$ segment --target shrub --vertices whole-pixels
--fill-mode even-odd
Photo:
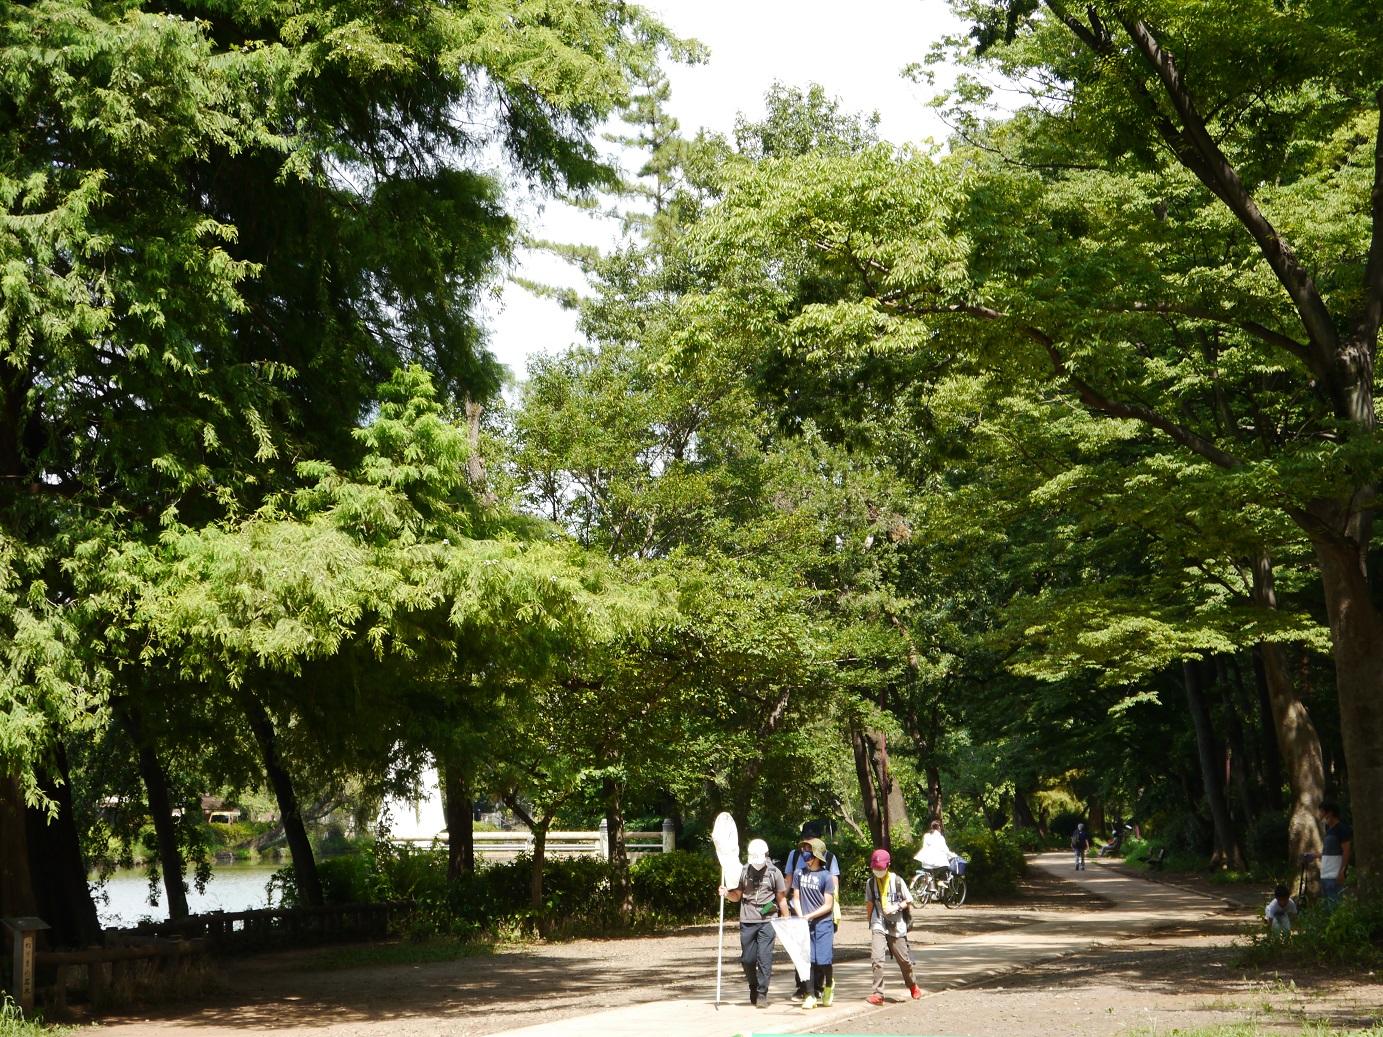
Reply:
[[[1258,964],[1317,964],[1372,969],[1383,963],[1383,898],[1359,898],[1347,896],[1332,908],[1319,901],[1302,907],[1291,934],[1284,938],[1269,931],[1265,925],[1257,926],[1249,938],[1245,956],[1249,961]]]
[[[970,894],[982,897],[1007,896],[1017,892],[1018,883],[1027,868],[1021,844],[1009,831],[994,832],[986,830],[959,833],[947,840],[952,849],[967,861],[966,879]]]
[[[706,917],[712,910],[721,875],[717,860],[709,855],[684,851],[675,851],[670,853],[650,854],[635,862],[631,869],[635,904],[640,910],[675,920],[691,920]]]

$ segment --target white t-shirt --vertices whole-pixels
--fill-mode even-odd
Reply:
[[[1291,929],[1291,919],[1297,915],[1298,909],[1294,900],[1289,897],[1285,907],[1274,897],[1266,906],[1264,915],[1265,919],[1278,929],[1287,930]]]
[[[925,868],[939,868],[949,866],[952,854],[947,845],[944,835],[940,832],[928,831],[924,836],[922,847],[915,859]]]

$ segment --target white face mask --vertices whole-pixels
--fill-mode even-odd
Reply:
[[[887,873],[887,869],[871,869],[872,874],[876,878],[883,878]]]

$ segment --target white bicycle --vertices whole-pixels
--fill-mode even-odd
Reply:
[[[934,900],[939,902],[949,909],[961,906],[965,901],[967,893],[966,881],[963,871],[957,875],[951,867],[935,867],[931,868],[919,868],[909,884],[910,889],[917,900],[924,906]]]

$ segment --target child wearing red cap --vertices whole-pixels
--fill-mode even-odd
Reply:
[[[877,848],[870,856],[871,877],[867,882],[865,894],[869,913],[873,989],[867,1000],[872,1005],[883,1005],[884,963],[886,955],[893,957],[900,967],[903,981],[913,999],[921,998],[921,991],[914,981],[913,963],[907,938],[907,933],[912,897],[906,883],[890,870],[891,856],[887,850]]]

